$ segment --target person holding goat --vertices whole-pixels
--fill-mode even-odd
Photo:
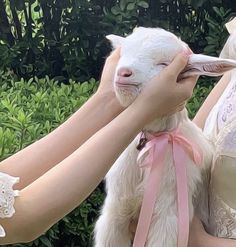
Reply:
[[[226,73],[211,92],[206,100],[193,120],[198,126],[202,128],[205,133],[215,146],[215,151],[209,189],[209,225],[205,227],[209,233],[219,238],[213,237],[207,234],[200,221],[195,218],[192,225],[192,231],[190,235],[190,247],[236,247],[236,198],[235,194],[236,188],[236,170],[235,166],[236,156],[236,76],[236,69]],[[220,55],[221,58],[236,59],[236,18],[225,24],[230,34],[230,35]]]

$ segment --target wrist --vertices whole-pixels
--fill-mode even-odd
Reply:
[[[149,124],[152,120],[154,120],[153,114],[151,115],[149,111],[148,111],[144,105],[144,103],[140,102],[136,102],[136,100],[130,105],[129,105],[127,109],[129,118],[133,118],[132,123],[134,125],[141,130],[143,129],[145,125]]]
[[[93,96],[95,99],[97,101],[103,105],[104,109],[104,111],[108,111],[109,112],[115,116],[116,116],[124,110],[124,106],[123,108],[117,99],[114,91],[110,91],[102,92],[98,91],[100,92],[96,92]]]
[[[159,104],[150,104],[150,102],[147,98],[147,101],[140,98],[137,98],[130,106],[133,110],[137,116],[137,120],[143,125],[143,127],[148,124],[154,120],[163,116],[161,113],[160,108],[158,105]],[[147,102],[148,100],[149,102]]]

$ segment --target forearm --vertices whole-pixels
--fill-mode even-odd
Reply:
[[[111,92],[106,94],[96,94],[93,96],[75,113],[65,122],[51,133],[43,138],[1,162],[0,170],[14,176],[20,177],[20,182],[18,185],[18,189],[23,188],[39,177],[77,149],[80,146],[96,132],[113,119],[121,110],[121,108],[115,97]]]
[[[194,217],[190,227],[190,231],[188,247],[235,247],[236,245],[236,240],[226,239],[222,238],[218,238],[211,235],[206,232],[200,220],[196,217]]]
[[[87,142],[72,154],[38,179],[21,191],[21,196],[16,199],[15,207],[16,213],[12,218],[0,221],[7,233],[7,238],[0,239],[0,244],[5,244],[9,242],[25,241],[19,236],[31,236],[30,240],[41,234],[61,218],[81,203],[95,188],[101,181],[111,166],[121,153],[139,132],[144,124],[145,118],[134,112],[132,107],[129,108],[123,112],[115,119],[89,139]]]
[[[199,243],[201,244],[195,247],[234,247],[236,246],[236,242],[235,240],[220,238],[215,237],[208,235]],[[190,247],[194,247],[196,246],[192,246]]]
[[[189,243],[188,247],[234,247],[236,246],[236,242],[235,240],[219,238],[208,235],[206,236],[205,236],[200,239],[199,238],[193,242]]]
[[[225,74],[224,75],[212,90],[200,108],[195,117],[193,120],[194,123],[199,127],[203,129],[207,118],[214,105],[215,105],[227,86],[229,82],[230,78],[230,72],[229,72]]]

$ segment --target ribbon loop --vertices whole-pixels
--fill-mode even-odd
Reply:
[[[148,133],[147,136],[148,141],[144,147],[140,152],[137,159],[138,163],[144,156],[143,162],[140,167],[150,167],[150,172],[144,193],[143,201],[138,222],[137,228],[134,240],[133,247],[144,247],[148,237],[148,233],[151,223],[152,216],[154,209],[157,195],[160,188],[162,174],[166,153],[169,145],[171,144],[174,164],[176,173],[177,196],[178,214],[178,247],[187,247],[189,230],[189,217],[188,198],[187,175],[186,167],[185,163],[187,155],[199,166],[202,162],[202,154],[198,146],[186,139],[178,129],[168,132],[161,132],[155,135]]]

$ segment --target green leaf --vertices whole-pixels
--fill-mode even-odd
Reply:
[[[192,6],[196,9],[197,9],[203,5],[207,0],[192,0],[190,1]]]
[[[40,239],[43,244],[47,247],[53,247],[53,246],[50,241],[49,241],[47,237],[43,236],[40,238]]]
[[[143,8],[149,8],[149,4],[145,1],[141,1],[137,3],[137,5]]]
[[[221,13],[220,9],[214,6],[213,9],[216,14],[220,17],[222,17],[222,13]]]
[[[115,15],[118,15],[120,12],[120,10],[118,6],[115,6],[111,8],[111,12]]]
[[[120,0],[120,4],[119,5],[121,10],[124,11],[127,4],[127,1],[125,0]]]
[[[131,11],[135,9],[135,3],[129,3],[127,6],[127,10]]]
[[[35,12],[39,12],[41,9],[39,5],[37,5],[34,9]]]

